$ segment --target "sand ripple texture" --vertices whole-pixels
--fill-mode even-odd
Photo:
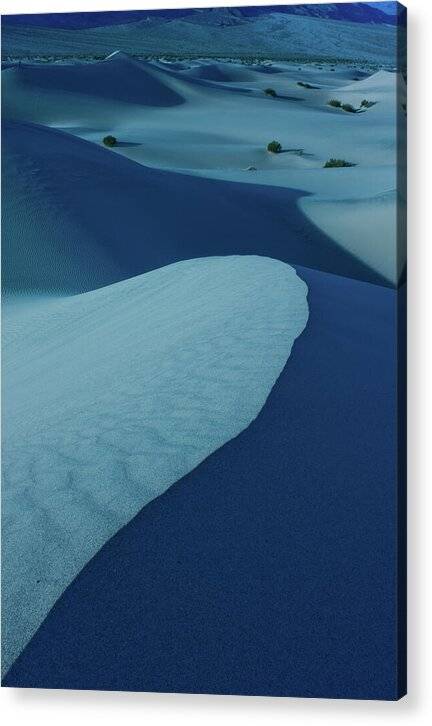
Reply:
[[[4,325],[5,425],[4,433],[3,556],[3,665],[6,670],[24,647],[59,596],[100,547],[146,505],[246,427],[257,417],[289,356],[295,340],[305,328],[308,316],[307,287],[290,265],[262,256],[230,256],[186,260],[81,295],[30,299],[20,305],[6,305]]]

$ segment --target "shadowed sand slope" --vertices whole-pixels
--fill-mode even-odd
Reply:
[[[103,544],[146,504],[248,425],[257,416],[307,320],[306,286],[287,264],[266,258],[241,256],[183,261],[86,294],[4,306],[4,410],[6,422],[3,432],[3,668],[9,667],[65,588]]]
[[[102,62],[85,65],[22,65],[7,70],[4,76],[6,87],[10,86],[9,94],[25,94],[28,105],[34,100],[37,104],[37,99],[31,99],[38,93],[44,95],[57,93],[88,96],[100,99],[108,99],[112,101],[148,106],[167,107],[180,104],[185,100],[164,82],[156,68],[133,59],[122,53],[114,53]]]
[[[12,68],[3,71],[3,113],[6,118],[49,125],[100,145],[104,136],[112,133],[119,141],[114,152],[147,167],[226,181],[285,188],[288,199],[293,188],[303,190],[300,206],[304,215],[348,254],[376,271],[376,281],[384,277],[388,284],[396,284],[405,265],[405,259],[397,259],[394,237],[396,214],[396,155],[404,146],[406,83],[400,74],[384,71],[373,73],[345,64],[331,71],[331,66],[280,64],[274,67],[202,60],[190,62],[180,69],[177,64],[137,61],[118,51],[102,62],[75,65],[45,64]],[[353,167],[332,170],[323,167],[330,158],[346,159]],[[358,111],[353,114],[327,104],[332,99],[351,104]],[[268,154],[266,145],[274,138],[281,143],[283,154]],[[354,235],[346,214],[339,215],[339,208],[352,209],[357,224]],[[379,208],[379,225],[371,224],[371,214]],[[275,99],[263,93],[269,85],[277,92]],[[277,226],[276,218],[283,210],[275,213],[271,226]],[[330,264],[326,270],[340,272]],[[372,105],[360,107],[364,99]],[[188,210],[189,226],[193,213]],[[194,215],[199,214],[198,199]],[[235,215],[229,214],[231,225]]]
[[[26,290],[80,292],[111,283],[181,259],[218,254],[258,254],[375,282],[384,282],[382,277],[336,244],[311,224],[296,206],[301,192],[279,188],[206,179],[147,168],[108,150],[65,133],[34,124],[6,122],[4,126],[4,173],[9,183],[5,186],[3,260],[6,290],[12,292]]]
[[[396,190],[382,194],[358,199],[304,198],[300,201],[300,206],[310,219],[328,234],[332,238],[354,254],[361,250],[362,259],[389,280],[396,281],[400,279],[407,261],[403,255],[397,255],[397,200]],[[369,224],[365,225],[365,219],[369,219]],[[345,234],[348,228],[351,234]]]
[[[200,466],[147,507],[93,559],[54,607],[38,633],[5,678],[5,684],[35,687],[201,692],[353,698],[397,698],[397,650],[394,610],[396,579],[395,406],[395,291],[299,267],[298,272],[307,283],[310,313],[307,325],[259,417],[243,433],[204,461]]]
[[[234,75],[224,64],[211,64],[208,63],[204,64],[198,64],[189,69],[185,70],[184,75],[188,77],[221,82],[230,82],[235,80]],[[245,72],[246,79],[249,78]]]
[[[116,52],[103,61],[19,65],[3,71],[3,150],[4,402],[5,551],[3,547],[5,670],[12,664],[48,613],[45,622],[6,676],[6,684],[349,697],[395,697],[396,650],[395,633],[395,367],[396,251],[396,124],[403,127],[403,78],[353,63],[335,67],[281,62],[274,66],[202,60],[174,64],[138,61]],[[293,31],[314,28],[293,16],[286,22],[270,15],[262,26],[267,37],[300,38],[300,45],[337,47],[346,31],[367,54],[391,33],[322,24],[319,38]],[[182,21],[164,25],[167,35],[206,43],[213,30]],[[131,48],[160,31],[141,25],[117,30]],[[79,34],[84,48],[99,44],[114,48],[112,28]],[[36,46],[47,34],[20,29],[17,38]],[[354,162],[350,168],[323,168],[331,156]],[[353,114],[327,104],[332,97],[355,105]],[[224,27],[224,39],[241,40],[242,28]],[[271,138],[280,140],[283,153],[267,153]],[[118,138],[113,150],[101,145],[108,132]],[[290,353],[308,318],[307,291],[311,302],[311,322]],[[70,43],[69,32],[55,34],[60,46]],[[384,56],[394,52],[382,42]],[[263,92],[274,86],[276,98]]]

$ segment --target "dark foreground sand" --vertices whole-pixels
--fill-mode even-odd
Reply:
[[[398,694],[394,611],[396,579],[396,485],[395,374],[396,292],[388,288],[297,267],[309,288],[310,320],[264,408],[251,426],[148,506],[102,548],[65,592],[4,680],[4,684],[32,687],[197,692],[395,699]]]
[[[396,102],[399,128],[403,128],[405,80],[397,74],[351,67],[252,66],[198,61],[183,66],[143,62],[115,53],[99,64],[18,64],[3,71],[4,167],[5,180],[3,262],[9,313],[21,317],[49,298],[50,305],[79,304],[112,285],[175,262],[206,256],[261,255],[292,264],[309,288],[310,319],[264,408],[252,424],[140,512],[93,557],[67,589],[5,677],[5,685],[396,699],[404,689],[397,661],[397,558],[396,315],[397,292],[393,288],[405,264],[395,247],[396,171]],[[327,105],[331,97],[359,106],[367,98],[373,105],[354,114]],[[357,164],[348,168],[326,169],[323,164],[334,156]],[[270,155],[265,148],[271,138],[280,140],[284,153]],[[120,140],[113,151],[101,146],[108,132]],[[30,565],[28,573],[36,592],[42,582]],[[19,601],[30,610],[41,603],[37,596]],[[70,556],[71,547],[60,544],[60,561]],[[76,443],[69,439],[66,455],[74,459]],[[271,82],[278,98],[269,98],[263,91]],[[113,495],[112,504],[122,509],[124,499]],[[53,463],[47,447],[35,447],[41,452]],[[40,540],[56,547],[61,538]],[[36,618],[26,643],[43,618]],[[22,499],[36,513],[32,497]],[[57,370],[50,361],[45,368],[54,375]],[[94,476],[87,477],[84,486],[94,486]]]

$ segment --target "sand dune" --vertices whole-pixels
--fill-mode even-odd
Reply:
[[[98,175],[103,173],[103,156],[97,168],[92,168],[90,152],[89,159],[80,164],[81,141],[77,145],[73,139],[40,126],[3,123],[3,137],[2,172],[7,183],[3,185],[2,206],[2,264],[6,274],[3,281],[3,294],[42,293],[57,292],[65,294],[79,292],[111,283],[121,278],[122,263],[113,257],[104,237],[97,239],[97,230],[103,232],[103,223],[98,225],[98,215],[104,215],[102,207],[95,199],[82,192],[88,183],[90,188],[96,184]],[[93,213],[95,217],[93,227],[88,219]]]
[[[217,258],[178,265],[143,276],[139,274],[189,256],[260,253],[291,262],[376,282],[385,281],[372,254],[364,264],[355,247],[348,252],[308,222],[296,205],[303,193],[266,184],[232,182],[236,147],[219,180],[206,178],[207,169],[198,177],[150,167],[123,157],[135,142],[125,137],[146,113],[157,114],[165,141],[176,116],[178,127],[177,146],[184,146],[191,159],[194,131],[219,102],[223,105],[217,131],[195,138],[195,154],[209,159],[225,145],[248,96],[227,93],[221,88],[199,88],[184,95],[185,103],[172,107],[128,105],[129,113],[119,109],[120,140],[124,145],[113,151],[78,136],[90,133],[72,124],[73,134],[44,125],[13,120],[4,123],[5,221],[3,264],[7,271],[5,315],[8,427],[4,437],[7,490],[7,541],[13,545],[4,574],[10,599],[6,602],[6,669],[21,649],[65,587],[100,546],[144,504],[247,425],[259,411],[306,319],[305,289],[289,267],[260,258],[237,257],[227,265]],[[78,83],[70,98],[89,100],[76,108],[91,120],[91,110],[102,101],[79,93],[78,85],[90,90],[94,76],[87,82],[87,66],[60,68],[47,95],[30,86],[42,102],[34,107],[31,93],[21,95],[30,110],[49,117],[55,105],[55,93],[67,97],[62,89],[72,78]],[[263,165],[280,180],[291,170],[322,176],[297,149],[273,158],[260,148]],[[185,410],[192,397],[178,382],[183,379],[202,391],[202,401],[189,420],[199,428],[186,434],[194,446],[176,439],[179,429],[171,396],[180,396],[178,410]],[[221,419],[211,396],[220,400],[218,362],[233,373]],[[250,136],[242,151],[252,153],[263,117],[251,121],[249,115],[240,131]],[[282,122],[282,105],[260,96],[263,113]],[[142,440],[142,422],[163,420],[160,432],[149,425],[146,455],[136,442]],[[158,343],[176,346],[175,369],[159,364],[166,354]],[[32,541],[30,560],[20,549],[23,527],[28,527]],[[238,387],[255,380],[261,371],[254,395],[238,397]],[[163,441],[169,456],[149,463],[151,450]],[[102,71],[130,62],[116,55],[101,65]],[[292,282],[301,296],[282,293]],[[71,125],[67,98],[62,123]],[[175,419],[161,418],[160,411],[170,408]],[[6,87],[6,114],[14,103]],[[239,100],[232,113],[225,117],[233,98]],[[197,314],[212,309],[200,325]],[[22,513],[23,490],[30,507]],[[128,494],[115,488],[128,481]],[[203,106],[216,94],[210,112]],[[146,390],[145,381],[152,379],[152,395]],[[247,308],[248,325],[244,327],[243,305]],[[224,308],[215,316],[216,299]],[[38,596],[43,582],[46,599]],[[347,175],[338,182],[346,189]],[[104,98],[114,109],[118,102]],[[110,90],[115,99],[118,82]],[[154,71],[160,79],[169,73]],[[245,397],[247,410],[238,404]],[[336,238],[341,230],[329,230]],[[187,455],[178,456],[179,446]]]
[[[179,76],[209,80],[226,83],[251,82],[258,82],[262,80],[262,76],[276,75],[280,73],[284,73],[284,68],[271,65],[250,65],[234,63],[210,63],[206,61],[194,62],[192,66],[188,68],[173,68],[177,71],[180,71]]]
[[[375,113],[371,116],[378,122],[377,114],[383,118],[384,114],[388,114],[388,118],[394,118],[394,114],[399,110],[397,103],[401,104],[406,102],[407,89],[405,80],[401,74],[380,71],[367,77],[341,87],[340,92],[347,101],[358,107],[362,99],[368,99],[380,105],[381,109],[375,109]],[[393,123],[395,127],[395,121]]]
[[[303,198],[300,203],[302,208],[311,220],[318,224],[331,238],[339,242],[353,254],[358,255],[361,249],[361,259],[367,262],[383,275],[387,280],[397,281],[402,275],[406,261],[402,255],[397,256],[397,220],[396,209],[397,199],[395,190],[368,198],[348,199]],[[365,227],[365,219],[370,219],[370,224]],[[348,237],[346,232],[347,228],[351,229]]]
[[[3,468],[4,493],[3,498],[3,670],[7,670],[66,587],[101,546],[142,507],[199,464],[207,456],[243,430],[257,416],[287,360],[296,337],[301,333],[308,319],[307,288],[291,267],[265,257],[212,257],[182,262],[88,293],[67,298],[30,299],[19,305],[10,302],[4,306],[4,347],[3,372],[8,384],[4,391]]]
[[[7,684],[159,688],[220,692],[303,693],[306,672],[312,695],[322,695],[322,684],[339,698],[349,682],[372,698],[394,693],[396,647],[394,578],[387,566],[394,559],[395,517],[389,515],[388,493],[395,482],[395,352],[397,285],[404,272],[405,258],[395,247],[404,223],[395,193],[404,194],[396,152],[404,150],[406,82],[392,70],[397,64],[397,32],[376,9],[355,8],[356,23],[344,22],[348,11],[330,6],[283,13],[217,9],[135,22],[80,28],[80,15],[64,16],[79,27],[27,27],[7,22],[2,28],[3,206],[3,569],[3,668]],[[368,577],[385,585],[372,593],[361,588]],[[337,169],[324,166],[330,157],[351,162]],[[341,638],[329,637],[337,614]],[[277,551],[279,573],[268,586]],[[267,151],[272,139],[281,144],[278,154]],[[112,149],[102,143],[108,134],[116,137]],[[330,561],[333,605],[328,607]]]
[[[137,61],[121,53],[113,53],[102,62],[84,65],[80,64],[58,65],[53,64],[21,65],[6,69],[3,74],[3,95],[10,100],[13,110],[15,103],[27,120],[43,120],[32,115],[32,106],[43,109],[45,104],[55,107],[59,105],[59,113],[72,120],[77,116],[77,104],[89,102],[94,106],[103,102],[113,104],[134,104],[140,107],[171,107],[185,102],[182,95],[173,90],[156,69],[148,63]],[[106,111],[102,104],[101,109]]]
[[[184,71],[183,70],[183,75],[190,77],[222,82],[230,82],[234,80],[233,75],[229,71],[225,64],[212,64],[209,63],[197,65]]]
[[[406,85],[401,73],[390,72],[383,70],[381,70],[358,80],[355,84],[351,84],[351,88],[361,92],[366,91],[373,91],[379,93],[380,95],[385,94],[391,94],[393,89],[393,81],[403,86]]]
[[[210,178],[302,190],[301,210],[324,232],[329,235],[337,223],[329,222],[327,201],[368,200],[380,209],[383,230],[393,230],[396,211],[393,193],[384,207],[379,200],[396,189],[395,155],[397,142],[395,116],[396,98],[402,103],[406,87],[402,77],[386,71],[362,76],[362,80],[347,83],[356,71],[353,67],[338,67],[333,74],[328,66],[320,69],[310,65],[300,70],[292,65],[279,63],[278,72],[270,76],[261,69],[235,63],[193,62],[188,69],[169,68],[170,64],[137,62],[120,53],[116,53],[104,62],[71,66],[25,67],[4,70],[3,108],[6,117],[51,125],[98,144],[106,134],[113,133],[120,142],[114,151],[143,165]],[[382,246],[376,248],[377,230],[371,229],[367,204],[363,202],[356,207],[356,217],[362,229],[361,237],[351,234],[350,225],[340,223],[333,239],[338,245],[382,275]],[[364,98],[375,104],[361,113],[351,114],[326,105],[331,97],[358,107]],[[395,284],[396,255],[391,237],[387,236],[386,252],[389,256],[386,281]],[[349,169],[333,170],[323,169],[324,163],[331,157],[342,158],[357,165]],[[272,155],[266,151],[267,144],[273,137],[282,143],[284,154]],[[267,98],[263,91],[269,85],[275,88],[278,98]],[[315,87],[309,90],[297,85],[300,78]],[[307,265],[309,261],[295,257],[291,260]],[[310,204],[311,196],[324,204]],[[188,206],[187,193],[179,191]]]
[[[397,522],[396,501],[388,501],[395,475],[397,432],[389,422],[395,420],[395,335],[397,291],[313,270],[298,269],[308,286],[309,320],[258,418],[240,434],[143,510],[92,559],[58,601],[31,642],[6,676],[5,686],[170,691],[280,695],[303,694],[306,676],[313,696],[347,696],[346,685],[349,676],[351,697],[396,698],[397,635],[393,617],[397,582],[394,549]],[[380,582],[371,592],[364,584]],[[342,637],[334,637],[336,621]],[[323,678],[331,684],[324,692]]]
[[[7,122],[4,126],[5,150],[4,170],[11,182],[5,186],[4,202],[5,228],[3,244],[3,264],[8,273],[5,283],[7,292],[26,291],[76,293],[106,285],[184,258],[223,254],[261,254],[299,264],[371,281],[383,282],[383,278],[312,226],[297,207],[299,192],[265,186],[218,181],[148,168],[104,147],[41,125]]]

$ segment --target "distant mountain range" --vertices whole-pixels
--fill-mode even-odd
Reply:
[[[319,58],[369,61],[387,67],[397,65],[396,53],[404,53],[403,38],[398,38],[394,28],[399,18],[365,3],[341,3],[321,5],[260,6],[242,8],[215,8],[149,12],[141,11],[102,13],[80,13],[47,15],[9,16],[4,20],[2,28],[2,57],[6,59],[15,58],[56,56],[65,57],[75,56],[101,58],[115,50],[120,50],[133,55],[188,57],[206,56],[219,57],[259,57],[279,59]]]
[[[181,19],[191,23],[224,27],[239,24],[262,15],[275,14],[273,13],[319,18],[349,22],[393,25],[397,23],[405,9],[398,3],[394,2],[362,3],[345,3],[282,5],[193,9],[119,11],[109,12],[90,12],[11,15],[2,16],[3,25],[68,29],[80,29],[134,23],[144,20],[159,21]]]

